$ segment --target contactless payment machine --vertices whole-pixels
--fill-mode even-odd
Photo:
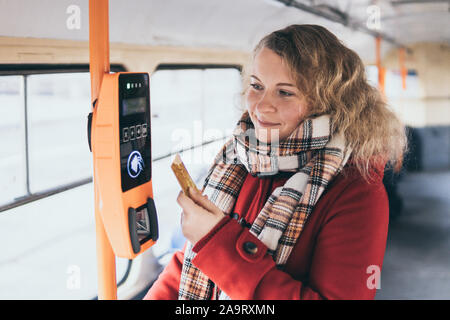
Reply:
[[[99,97],[93,112],[90,128],[91,144],[94,160],[94,176],[98,190],[98,206],[108,238],[116,256],[132,259],[155,243],[158,238],[158,223],[152,188],[151,137],[149,82],[149,75],[145,73],[136,73],[121,72],[112,74],[104,74]]]

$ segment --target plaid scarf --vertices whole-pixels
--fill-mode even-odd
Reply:
[[[285,182],[284,186],[276,188],[270,196],[250,228],[250,232],[260,239],[268,248],[268,252],[273,258],[278,268],[283,269],[304,226],[315,205],[328,184],[343,168],[351,152],[342,135],[338,134],[331,137],[331,125],[329,115],[304,120],[285,140],[279,142],[263,143],[256,139],[254,126],[246,110],[238,122],[232,136],[225,144],[214,160],[203,185],[203,193],[227,215],[231,214],[245,177],[249,173],[258,177],[274,175],[281,171],[296,172]],[[209,278],[193,265],[192,261],[196,255],[192,250],[192,244],[188,243],[185,250],[179,290],[179,300],[200,299],[229,299],[226,293],[220,290]]]

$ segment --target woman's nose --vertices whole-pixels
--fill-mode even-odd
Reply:
[[[273,102],[269,93],[267,92],[266,92],[257,103],[256,108],[259,112],[266,112],[275,111],[276,109],[276,108]]]

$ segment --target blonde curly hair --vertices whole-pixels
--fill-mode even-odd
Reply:
[[[308,118],[325,114],[330,114],[332,121],[332,133],[343,132],[347,141],[353,149],[352,155],[353,161],[361,174],[366,180],[370,180],[369,170],[374,167],[378,168],[386,164],[399,171],[402,165],[403,155],[406,150],[407,140],[404,126],[390,109],[379,91],[368,83],[363,62],[355,52],[348,48],[333,34],[324,27],[316,25],[291,25],[285,28],[271,33],[262,38],[253,51],[253,58],[263,48],[270,49],[280,56],[291,69],[298,88],[304,95],[308,104]]]

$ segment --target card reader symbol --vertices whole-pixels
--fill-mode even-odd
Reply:
[[[128,173],[131,178],[136,178],[143,171],[145,166],[144,163],[143,159],[141,155],[138,151],[134,151],[128,156],[127,167]]]

